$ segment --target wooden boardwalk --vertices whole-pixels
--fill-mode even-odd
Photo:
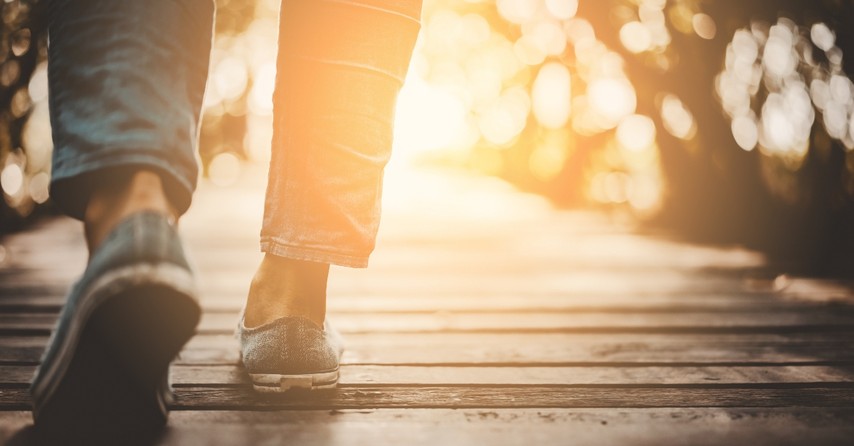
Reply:
[[[224,189],[205,182],[181,227],[198,268],[205,313],[196,335],[171,368],[177,399],[162,444],[564,444],[850,444],[854,434],[854,294],[843,284],[775,275],[757,254],[742,250],[691,246],[635,234],[597,215],[555,211],[538,198],[518,193],[496,181],[451,174],[393,171],[387,182],[386,212],[377,251],[368,270],[334,269],[330,285],[330,317],[348,341],[338,390],[273,398],[255,395],[239,363],[234,330],[250,277],[260,258],[256,243],[262,202],[263,172],[250,166],[238,185]],[[24,444],[31,421],[27,387],[70,283],[82,270],[85,259],[79,223],[58,217],[2,240],[0,269],[0,443]]]

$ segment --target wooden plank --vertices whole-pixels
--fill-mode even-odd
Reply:
[[[648,367],[626,368],[604,367],[452,367],[345,365],[341,368],[340,385],[413,385],[475,385],[576,386],[582,385],[613,386],[654,386],[665,385],[716,386],[738,384],[768,384],[781,383],[815,385],[824,382],[854,382],[854,367],[801,366],[729,367],[712,366],[706,367]],[[241,365],[208,365],[204,366],[176,365],[171,368],[171,382],[175,387],[224,386],[248,386],[250,381]],[[35,371],[35,366],[0,366],[0,388],[27,388]]]
[[[331,278],[329,286],[330,301],[352,299],[360,299],[372,296],[388,299],[454,300],[459,298],[472,299],[484,302],[494,297],[517,296],[536,298],[542,300],[567,298],[586,301],[593,305],[601,299],[642,305],[644,300],[668,297],[674,301],[697,301],[719,297],[767,300],[772,294],[766,291],[750,291],[728,280],[725,286],[713,286],[701,284],[689,284],[655,286],[651,284],[635,286],[616,275],[602,279],[609,285],[586,285],[582,283],[553,283],[556,279],[532,286],[536,278],[511,284],[497,283],[490,277],[474,278],[467,280],[444,280],[440,277],[425,278],[412,282],[406,282],[410,279],[392,281],[380,276],[368,279],[348,280]],[[39,275],[13,275],[0,279],[0,296],[38,295],[64,296],[76,276],[58,280],[47,272]],[[198,283],[203,300],[210,298],[217,300],[230,299],[240,303],[246,296],[251,274],[237,275],[233,274],[200,275]]]
[[[854,434],[854,411],[843,408],[800,408],[589,409],[401,409],[278,411],[172,411],[167,429],[156,443],[162,445],[186,445],[277,444],[373,446],[379,444],[409,444],[413,445],[466,444],[513,445],[522,443],[559,444],[570,434],[574,445],[629,444],[690,445],[750,444],[756,446],[774,445],[846,445]],[[32,418],[29,412],[17,411],[0,414],[0,443],[30,444]]]
[[[16,295],[12,296],[0,295],[0,314],[33,313],[49,313],[58,314],[64,304],[65,300],[64,295],[60,296],[32,295]]]
[[[410,298],[449,300],[461,298],[473,298],[481,301],[495,297],[538,297],[548,299],[588,299],[594,303],[600,299],[615,299],[624,303],[664,297],[680,301],[698,299],[704,300],[717,298],[747,300],[754,297],[761,299],[780,298],[780,293],[760,287],[750,286],[740,290],[723,290],[707,287],[684,289],[654,288],[615,292],[600,289],[576,290],[543,289],[529,286],[523,290],[480,288],[462,291],[449,289],[439,293],[437,289],[415,287],[408,290],[404,287],[384,287],[381,283],[371,282],[384,279],[371,277],[348,280],[332,276],[330,285],[329,300],[342,299],[399,298],[404,295]],[[50,271],[36,271],[24,270],[23,273],[9,273],[0,280],[0,299],[9,296],[28,296],[35,295],[60,297],[65,295],[74,278],[58,281],[51,277]],[[232,271],[231,287],[224,287],[205,272],[199,271],[198,283],[203,299],[221,299],[243,301],[252,275],[246,272],[244,279]],[[822,301],[832,301],[833,296],[823,295]],[[349,288],[350,282],[361,284],[358,288]],[[16,278],[15,283],[9,281],[10,276]],[[797,297],[782,292],[787,297]],[[620,279],[612,277],[607,280]]]
[[[823,387],[788,389],[741,389],[737,388],[717,389],[621,389],[618,393],[611,389],[584,388],[560,389],[502,387],[498,388],[480,387],[384,387],[380,389],[369,387],[341,387],[326,397],[318,393],[317,399],[295,399],[289,400],[261,398],[248,388],[207,389],[203,388],[183,388],[176,391],[176,407],[185,409],[194,408],[219,408],[251,406],[261,408],[328,408],[395,407],[401,408],[422,407],[428,408],[439,407],[457,408],[474,407],[723,407],[730,406],[753,407],[783,407],[797,405],[808,407],[854,407],[854,386],[847,387]]]
[[[298,391],[283,395],[270,395],[258,394],[248,387],[183,387],[175,390],[175,402],[173,406],[176,410],[299,409],[422,408],[680,408],[707,407],[854,407],[854,385],[850,383],[830,383],[813,387],[793,386],[787,384],[730,386],[715,388],[679,388],[665,387],[635,388],[565,387],[457,386],[453,387],[431,386],[412,387],[408,386],[343,386],[327,391],[302,392]],[[27,389],[0,389],[0,410],[28,410],[32,405]]]
[[[341,370],[340,384],[345,385],[463,385],[675,385],[682,384],[699,385],[786,383],[854,382],[853,368],[803,366],[765,367],[661,367],[635,368],[587,367],[434,367],[412,366],[374,366],[344,365]],[[173,368],[173,385],[189,387],[203,385],[245,385],[249,381],[242,366],[178,366]]]
[[[712,312],[662,313],[605,313],[599,312],[579,313],[573,312],[563,313],[555,312],[510,314],[438,312],[430,314],[416,313],[406,313],[375,315],[371,314],[349,314],[345,317],[330,318],[337,329],[344,333],[360,333],[383,332],[397,333],[446,332],[532,332],[543,331],[608,333],[624,331],[637,332],[695,332],[737,330],[795,329],[826,330],[854,330],[854,311],[817,311],[813,312],[797,311],[770,311],[754,314],[721,314]],[[230,333],[235,330],[238,314],[204,314],[199,327],[200,333]]]
[[[813,445],[848,444],[854,430],[854,417],[845,409],[757,409],[739,408],[735,409],[502,409],[479,410],[417,409],[400,410],[392,409],[365,410],[250,412],[174,412],[170,421],[170,430],[164,439],[165,444],[189,444],[210,439],[221,444],[250,444],[290,442],[309,445],[346,444],[350,445],[407,444],[419,445],[462,444],[514,445],[523,444],[564,444],[570,437],[573,445],[623,444],[692,445],[748,444],[755,445],[808,444]],[[251,424],[252,430],[235,428]]]
[[[788,331],[854,331],[854,311],[774,311],[744,314],[740,313],[691,312],[683,313],[614,313],[610,312],[568,313],[551,312],[545,313],[464,313],[442,312],[427,314],[422,313],[352,314],[332,320],[334,324],[342,333],[407,333],[462,332],[503,333],[511,332],[620,333],[690,333],[725,332],[746,333]],[[57,315],[40,313],[26,314],[0,314],[0,334],[16,334],[37,335],[51,332]],[[234,333],[238,318],[238,314],[218,313],[203,314],[197,332],[207,334]]]
[[[460,313],[517,313],[558,312],[671,313],[702,312],[747,313],[782,311],[795,311],[845,310],[847,308],[823,301],[815,302],[797,302],[759,293],[733,295],[719,294],[704,295],[670,295],[664,294],[641,297],[634,295],[603,295],[599,296],[581,295],[495,295],[488,298],[459,295],[407,296],[404,300],[398,296],[329,296],[328,309],[332,316],[354,313],[386,314],[391,313],[424,313],[431,314],[442,311]],[[58,313],[65,301],[64,289],[60,294],[50,295],[40,294],[0,295],[0,313]],[[202,295],[201,303],[206,313],[237,313],[242,309],[244,302],[242,296],[221,297]]]
[[[417,334],[397,334],[390,336],[383,334],[352,334],[345,337],[346,349],[342,361],[349,364],[506,364],[548,365],[599,364],[613,366],[639,364],[747,364],[813,362],[846,363],[854,360],[854,351],[849,348],[853,338],[851,333],[844,336],[798,335],[684,335],[678,337],[662,334],[625,335],[569,334],[432,334],[428,336]],[[238,345],[233,336],[196,336],[181,354],[180,360],[186,363],[209,364],[236,363],[238,359]]]
[[[851,311],[849,306],[836,304],[841,298],[835,295],[806,300],[794,294],[777,295],[766,293],[741,293],[699,292],[695,291],[690,293],[620,294],[494,294],[487,296],[475,296],[458,294],[408,295],[404,299],[397,295],[358,295],[353,293],[330,295],[328,306],[331,315],[367,312],[377,314],[455,312],[463,313],[492,312],[525,313],[548,312],[678,313],[692,312],[757,313],[780,311],[802,312],[821,311]],[[0,313],[58,313],[65,300],[66,287],[44,288],[38,285],[21,288],[0,285]],[[243,294],[230,294],[217,291],[201,295],[201,304],[207,313],[238,313],[244,304]]]
[[[843,309],[847,307],[825,302],[804,303],[782,299],[775,295],[763,293],[738,293],[728,294],[714,292],[706,293],[671,294],[659,293],[649,295],[601,294],[531,294],[495,293],[488,295],[469,295],[458,293],[423,295],[334,294],[330,294],[327,306],[332,315],[364,312],[381,313],[434,313],[439,311],[472,313],[481,312],[623,312],[761,312],[780,310],[789,311],[805,311],[827,309]],[[243,308],[244,300],[243,295],[201,295],[202,306],[209,312],[236,312]]]
[[[854,333],[838,334],[721,335],[614,334],[610,335],[588,334],[407,334],[383,334],[353,334],[345,337],[346,347],[342,362],[346,364],[379,365],[400,364],[458,365],[462,364],[552,366],[558,365],[613,366],[687,365],[836,364],[850,364],[854,359],[854,351],[850,347],[854,341]],[[234,364],[238,362],[238,343],[232,335],[201,335],[193,338],[180,355],[179,362],[185,364]],[[0,338],[0,365],[37,365],[47,341],[47,336]]]
[[[573,274],[566,271],[534,275],[495,275],[447,277],[425,275],[414,271],[410,274],[390,277],[369,275],[342,277],[331,275],[328,289],[330,294],[365,295],[428,296],[446,294],[458,295],[487,296],[498,294],[541,295],[568,294],[615,294],[644,295],[665,293],[672,294],[689,294],[695,290],[707,290],[719,293],[743,293],[746,287],[738,280],[717,277],[701,279],[686,275],[673,279],[649,277],[643,272],[631,277],[610,272]],[[202,293],[216,290],[241,297],[247,292],[251,274],[239,275],[231,273],[206,276],[203,280]]]

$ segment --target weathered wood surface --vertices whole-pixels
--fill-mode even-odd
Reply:
[[[340,382],[341,386],[377,386],[396,385],[417,386],[421,385],[450,386],[502,385],[567,387],[578,386],[684,386],[767,385],[779,385],[814,386],[829,383],[835,385],[854,384],[854,366],[781,365],[774,367],[740,366],[653,366],[631,367],[601,366],[539,366],[511,367],[468,365],[464,367],[459,366],[387,365],[342,365]],[[171,371],[171,382],[176,388],[189,387],[244,387],[249,385],[249,377],[238,364],[224,365],[188,365],[176,364]],[[36,366],[0,366],[0,376],[4,377],[0,388],[24,388],[28,386]]]
[[[175,401],[172,406],[175,410],[233,410],[251,408],[258,410],[325,409],[333,410],[369,408],[651,408],[736,407],[854,407],[854,386],[830,384],[820,386],[788,386],[783,388],[755,385],[699,388],[675,385],[647,388],[629,388],[618,386],[598,388],[585,387],[515,386],[390,386],[378,387],[341,386],[333,390],[308,392],[295,391],[283,396],[269,397],[258,394],[248,387],[183,387],[175,390]],[[26,389],[1,389],[0,410],[25,410],[30,408],[30,400]]]
[[[429,344],[418,344],[424,341],[424,334],[367,334],[347,336],[347,348],[341,361],[345,364],[416,365],[420,364],[432,366],[476,364],[506,366],[510,365],[581,366],[601,365],[614,367],[664,364],[673,366],[723,364],[732,365],[797,364],[816,364],[844,365],[854,363],[854,351],[847,347],[854,343],[851,334],[824,333],[743,335],[739,334],[678,335],[662,334],[488,334],[467,333],[463,334],[431,334]],[[237,342],[232,335],[203,336],[192,339],[176,361],[180,364],[233,364],[238,362]],[[22,337],[0,338],[0,365],[36,365],[48,337]]]
[[[329,314],[336,328],[344,334],[383,333],[395,334],[406,333],[557,333],[658,333],[662,332],[693,333],[761,332],[854,331],[854,311],[824,311],[816,312],[778,311],[770,310],[762,313],[743,313],[727,314],[703,312],[661,313],[637,313],[628,311],[621,313],[565,313],[557,312],[517,313],[458,313],[446,312],[424,313],[351,314],[336,319],[334,313]],[[0,334],[49,334],[57,319],[56,315],[41,313],[19,313],[10,315],[0,315]],[[234,332],[239,318],[238,314],[209,313],[202,316],[197,332],[201,334],[228,334]]]
[[[177,411],[172,413],[169,426],[159,442],[164,445],[337,444],[368,446],[384,444],[442,445],[455,444],[518,445],[521,439],[537,444],[599,445],[603,444],[690,445],[750,444],[755,446],[820,444],[846,445],[854,433],[854,410],[838,408],[761,408],[607,409],[392,409],[245,411]],[[25,444],[32,434],[29,430],[30,416],[28,412],[7,412],[0,427],[0,440],[12,438],[15,444]]]
[[[539,199],[514,192],[497,182],[450,175],[408,174],[406,179],[389,177],[383,230],[369,270],[334,269],[329,288],[330,320],[347,336],[340,387],[333,391],[273,398],[254,395],[240,363],[233,331],[253,270],[260,258],[256,247],[264,176],[254,171],[233,188],[220,188],[205,183],[181,228],[198,267],[204,316],[196,337],[186,346],[170,372],[177,397],[169,427],[160,444],[244,444],[294,442],[305,444],[518,444],[523,442],[593,444],[845,444],[854,434],[854,296],[848,283],[778,275],[758,254],[736,248],[697,247],[636,234],[597,215],[555,211]],[[30,426],[28,385],[69,287],[86,263],[79,222],[56,218],[2,240],[0,264],[0,441],[26,442]]]

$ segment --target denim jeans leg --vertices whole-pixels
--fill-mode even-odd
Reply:
[[[208,71],[214,12],[214,0],[156,0],[134,1],[84,0],[49,0],[49,88],[54,147],[51,195],[63,211],[76,218],[82,218],[90,194],[95,189],[105,187],[139,169],[147,169],[160,173],[172,204],[182,213],[188,208],[198,172],[195,156],[203,95]]]
[[[420,26],[421,0],[361,0],[283,0],[281,11],[277,81],[274,97],[274,131],[271,163],[261,240],[261,251],[283,257],[355,267],[364,267],[373,248],[379,223],[383,170],[390,156],[395,101],[405,75]]]

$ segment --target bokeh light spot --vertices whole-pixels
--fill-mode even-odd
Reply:
[[[241,96],[246,89],[248,81],[248,74],[246,65],[244,61],[236,57],[226,57],[217,63],[212,72],[212,87],[215,88],[219,97],[225,100],[233,100]]]
[[[623,46],[632,53],[640,53],[649,50],[652,44],[652,37],[648,28],[639,22],[633,21],[627,23],[621,27],[619,34],[620,40]]]
[[[678,97],[672,94],[666,94],[662,100],[661,107],[661,114],[664,127],[667,132],[676,137],[685,140],[692,139],[696,133],[697,125],[694,116],[686,107]]]
[[[30,195],[35,203],[40,204],[46,202],[49,197],[49,189],[50,177],[48,173],[44,172],[39,172],[30,179],[29,188]]]
[[[707,40],[715,39],[714,38],[717,32],[717,27],[713,19],[708,14],[699,13],[692,16],[692,26],[695,33],[700,37]]]
[[[208,172],[211,182],[219,186],[228,186],[235,183],[239,178],[241,170],[240,160],[232,153],[226,151],[215,156],[208,167]]]
[[[605,129],[612,128],[618,124],[621,119],[635,112],[637,104],[637,98],[633,87],[626,79],[606,79],[596,79],[588,86],[588,99],[592,108],[603,120],[602,124]]]
[[[810,30],[810,37],[813,43],[820,49],[824,51],[827,51],[834,47],[836,39],[835,33],[824,23],[815,23]]]
[[[569,70],[562,64],[551,62],[542,66],[532,86],[532,105],[534,115],[540,124],[547,128],[555,129],[565,126],[569,119],[571,99],[571,80]]]
[[[549,181],[556,177],[564,168],[568,153],[565,142],[558,139],[555,141],[549,141],[543,144],[538,145],[532,152],[529,158],[529,168],[534,177],[542,181]]]
[[[539,8],[541,0],[496,0],[496,4],[498,12],[504,19],[512,23],[518,24],[522,24],[533,18]]]
[[[14,162],[7,163],[0,173],[0,186],[5,194],[12,197],[16,197],[20,195],[23,189],[24,181],[23,169],[20,165]]]
[[[622,120],[617,128],[616,137],[621,146],[630,151],[639,151],[647,148],[651,146],[655,140],[656,134],[656,128],[652,119],[643,115],[636,114],[628,116]]]
[[[550,14],[557,19],[566,20],[575,16],[578,8],[578,0],[545,0],[545,5]]]
[[[746,151],[750,151],[754,149],[758,143],[758,129],[755,120],[747,116],[739,116],[732,120],[731,125],[731,130],[735,140],[739,147]]]

